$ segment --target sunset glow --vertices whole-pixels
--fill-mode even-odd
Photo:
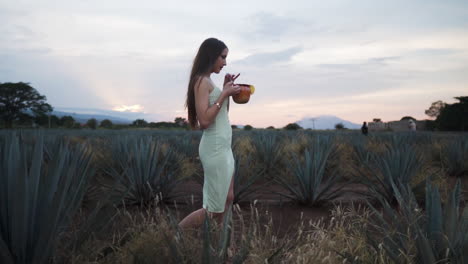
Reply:
[[[281,126],[309,117],[331,114],[358,124],[378,117],[385,121],[398,120],[405,115],[426,120],[425,109],[438,99],[452,104],[454,96],[467,96],[468,70],[468,1],[355,1],[343,0],[330,2],[298,0],[293,4],[281,1],[192,2],[182,1],[139,1],[138,5],[122,0],[109,2],[93,1],[0,1],[0,49],[0,82],[27,82],[47,97],[48,102],[58,109],[71,108],[88,108],[112,111],[117,115],[132,114],[131,118],[143,118],[150,122],[173,121],[175,117],[186,117],[185,103],[189,74],[194,57],[201,42],[208,37],[215,37],[224,41],[229,49],[227,64],[220,74],[211,76],[214,83],[222,90],[224,73],[241,73],[238,82],[255,85],[256,91],[248,103],[243,105],[231,104],[230,119],[233,124],[250,124],[256,127]]]

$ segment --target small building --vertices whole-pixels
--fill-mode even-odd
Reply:
[[[410,120],[412,119],[408,120],[395,121],[385,122],[369,122],[368,125],[369,131],[415,131],[426,130],[426,121]]]

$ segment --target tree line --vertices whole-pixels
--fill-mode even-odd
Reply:
[[[185,118],[178,117],[172,122],[148,122],[143,119],[138,119],[129,124],[114,124],[110,119],[105,119],[99,122],[96,118],[89,119],[83,124],[74,119],[71,115],[66,115],[61,117],[51,114],[53,110],[52,106],[46,102],[46,96],[42,95],[28,83],[19,82],[17,83],[0,83],[0,128],[27,127],[60,128],[78,129],[83,128],[95,129],[100,128],[111,129],[134,128],[141,128],[145,127],[154,128],[188,128],[188,123]]]
[[[186,119],[181,117],[176,117],[174,122],[148,122],[143,119],[138,119],[129,124],[114,124],[111,120],[106,119],[99,122],[93,118],[88,120],[83,124],[79,123],[71,116],[64,116],[60,117],[50,114],[53,110],[52,106],[46,102],[46,96],[42,95],[28,83],[21,82],[15,83],[0,83],[0,127],[11,128],[15,125],[21,127],[70,128],[88,128],[92,129],[101,128],[111,129],[128,128],[140,128],[189,129],[188,123]],[[424,113],[435,120],[427,120],[427,126],[430,130],[447,131],[468,131],[468,96],[454,97],[459,101],[449,104],[440,100],[432,103],[428,110]],[[294,130],[303,129],[297,123],[291,123],[282,128],[286,130]],[[335,128],[340,130],[345,127],[341,124],[337,124]],[[250,130],[254,128],[250,125],[246,125],[243,129]],[[266,129],[275,129],[271,126]],[[238,128],[233,125],[232,128]]]

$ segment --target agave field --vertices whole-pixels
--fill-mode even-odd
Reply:
[[[180,230],[177,224],[187,214],[201,207],[203,171],[197,154],[201,131],[130,130],[126,131],[101,130],[93,131],[65,130],[0,130],[0,263],[299,263],[468,263],[468,207],[465,199],[468,188],[468,134],[431,132],[401,133],[382,132],[365,136],[355,131],[280,131],[272,130],[234,131],[232,146],[236,162],[234,180],[235,202],[227,212],[222,223],[207,219],[199,230]]]

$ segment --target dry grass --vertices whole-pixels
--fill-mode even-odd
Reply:
[[[310,137],[300,130],[295,137],[290,141],[283,140],[282,145],[283,143],[282,151],[283,149],[283,155],[285,159],[289,159],[293,158],[293,153],[299,156],[300,156],[304,153],[307,148],[311,146],[312,142],[311,143]]]
[[[355,167],[353,166],[354,158],[354,152],[353,148],[350,144],[342,142],[337,142],[335,151],[336,155],[335,154],[335,159],[331,160],[331,164],[343,178],[347,180],[351,180]]]
[[[252,264],[275,263],[351,263],[358,261],[362,263],[391,263],[383,250],[375,251],[367,241],[366,232],[369,227],[370,211],[364,208],[356,206],[345,207],[337,206],[332,210],[332,217],[327,221],[320,220],[312,221],[301,218],[297,226],[292,227],[286,236],[280,236],[274,231],[272,217],[268,212],[261,213],[253,204],[247,212],[236,206],[234,212],[235,221],[240,228],[234,237],[235,246],[230,247],[228,255],[232,256],[243,248],[248,248],[248,255],[244,263]],[[163,211],[156,209],[130,213],[127,209],[120,211],[118,217],[120,224],[108,237],[107,241],[94,238],[85,243],[80,249],[72,254],[68,263],[201,263],[203,248],[203,234],[202,230],[180,233],[183,235],[177,238],[174,222]],[[213,245],[215,248],[221,231],[217,225],[212,225],[210,232],[212,236]],[[174,245],[181,259],[177,260],[170,244]],[[108,252],[105,257],[102,252]]]

